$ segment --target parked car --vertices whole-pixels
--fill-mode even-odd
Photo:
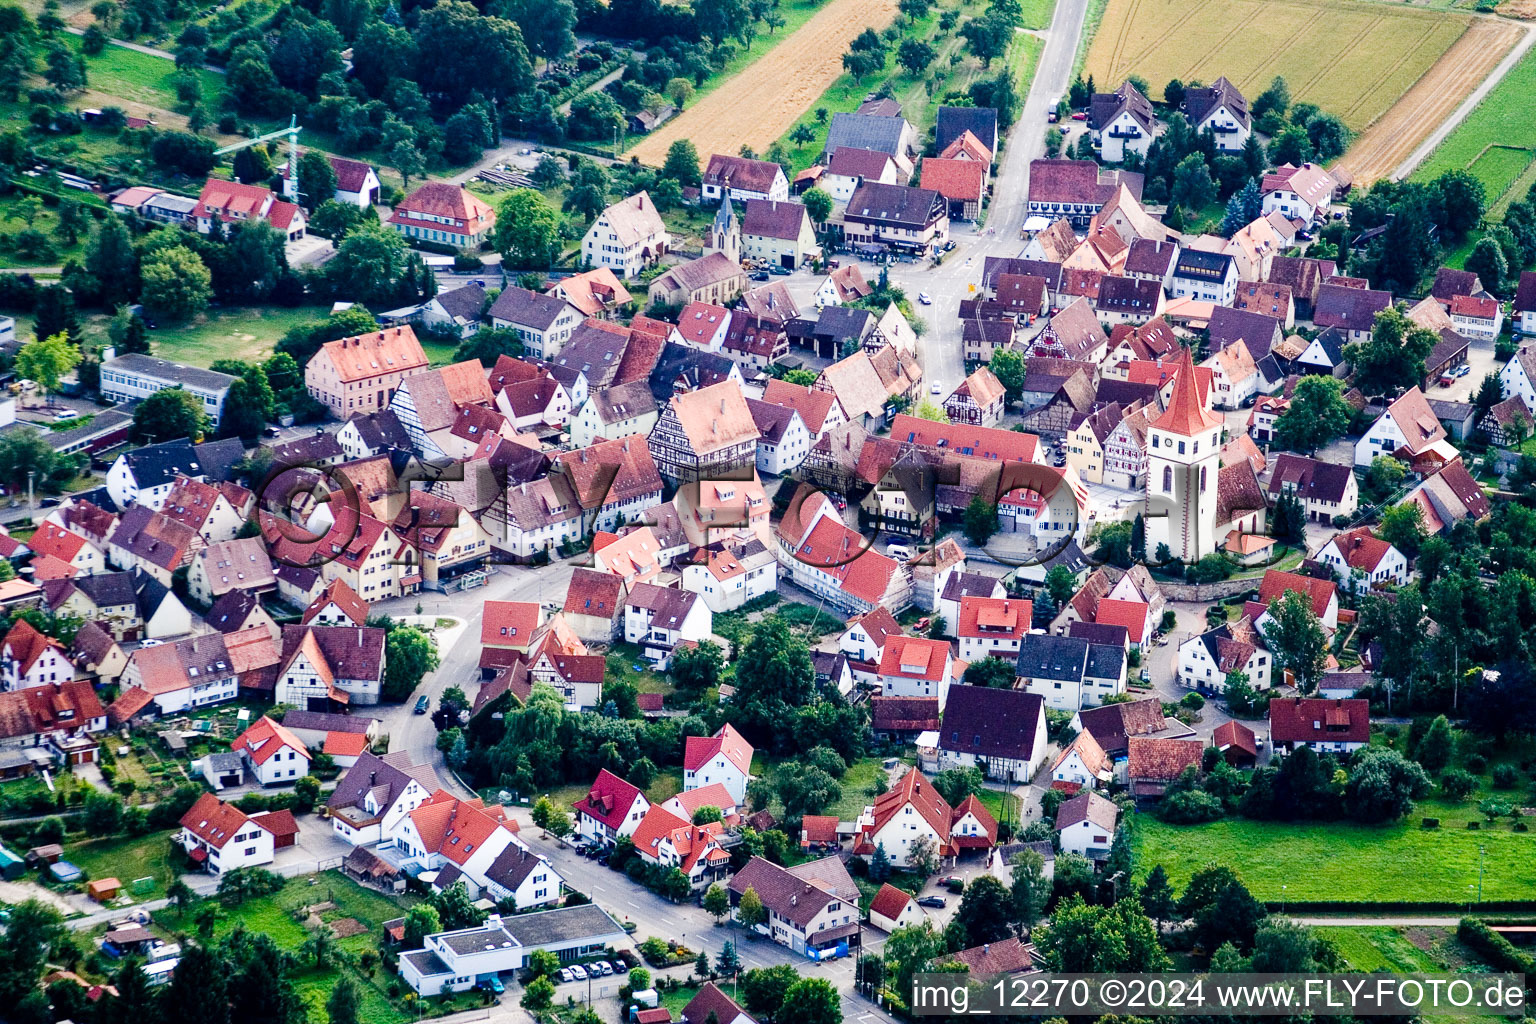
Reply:
[[[613,968],[607,961],[599,961],[595,966],[599,969],[603,977],[611,976],[615,973]]]
[[[940,896],[932,895],[921,897],[916,901],[919,906],[934,909],[942,909],[947,905],[945,898]]]
[[[938,395],[942,394],[942,386],[941,382],[936,381],[931,384],[931,394]]]
[[[751,280],[760,282],[769,280],[769,274],[765,271],[757,271],[750,275]]]
[[[569,982],[575,980],[571,968],[566,968],[561,968],[559,972],[559,977],[562,982]]]
[[[64,409],[54,414],[53,419],[58,422],[66,421],[78,418],[81,414],[77,411],[72,409]]]
[[[430,703],[429,698],[425,695],[421,695],[416,702],[414,709],[414,713],[420,715],[428,714]]]
[[[479,981],[477,987],[498,996],[504,994],[505,989],[503,984],[496,975],[492,975]]]
[[[920,292],[918,297],[921,305],[932,305],[932,299],[928,292]]]
[[[1072,119],[1078,121],[1084,121],[1088,119],[1088,114],[1084,111],[1077,111],[1072,114]]]
[[[572,965],[570,969],[576,981],[586,980],[588,976],[587,970],[583,966],[579,965]]]

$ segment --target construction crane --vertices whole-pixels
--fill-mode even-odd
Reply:
[[[291,115],[289,126],[229,145],[215,150],[216,157],[287,136],[289,153],[288,164],[288,176],[297,183],[297,142],[299,133],[302,129],[296,124],[296,115]]]

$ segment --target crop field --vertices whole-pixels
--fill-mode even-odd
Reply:
[[[1470,169],[1484,184],[1490,206],[1499,209],[1498,199],[1518,180],[1528,179],[1532,153],[1536,148],[1536,110],[1532,109],[1530,97],[1536,94],[1536,48],[1525,55],[1414,172],[1412,180],[1429,180],[1450,169]]]
[[[1520,37],[1520,28],[1507,22],[1479,18],[1395,105],[1359,136],[1339,163],[1349,171],[1358,186],[1391,175],[1435,129],[1451,115],[1467,95],[1492,72]]]
[[[1312,102],[1360,132],[1390,108],[1464,34],[1470,19],[1462,15],[1375,4],[1340,5],[1317,0],[1110,0],[1086,64],[1099,86],[1111,88],[1133,72],[1145,77],[1156,97],[1169,79],[1212,81],[1223,74],[1252,98],[1277,74],[1287,79],[1293,101]]]
[[[1235,866],[1254,895],[1265,901],[1459,902],[1478,879],[1480,846],[1486,851],[1483,897],[1490,900],[1524,900],[1536,886],[1536,863],[1532,835],[1512,832],[1505,826],[1472,831],[1446,822],[1437,830],[1422,829],[1419,816],[1439,813],[1439,808],[1428,803],[1402,822],[1388,825],[1364,826],[1341,823],[1284,823],[1229,819],[1198,826],[1173,826],[1145,816],[1136,823],[1136,864],[1143,873],[1162,863],[1176,889],[1182,889],[1195,870],[1211,862]]]
[[[833,0],[758,60],[639,143],[628,153],[648,165],[661,166],[672,140],[691,138],[704,160],[712,153],[736,154],[744,144],[761,153],[784,133],[843,72],[841,60],[851,41],[868,26],[883,30],[896,15],[896,0]]]

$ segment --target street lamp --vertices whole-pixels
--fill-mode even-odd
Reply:
[[[1284,913],[1286,897],[1286,893],[1288,886],[1282,883],[1282,900],[1281,913]]]

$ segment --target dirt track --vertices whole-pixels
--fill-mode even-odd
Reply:
[[[624,154],[652,166],[661,166],[671,143],[678,138],[691,138],[704,162],[714,153],[735,155],[744,144],[760,154],[783,135],[843,72],[842,58],[852,40],[866,27],[885,28],[896,15],[896,0],[832,0],[801,27],[753,63]]]
[[[1461,102],[1484,80],[1516,42],[1522,32],[1519,26],[1492,19],[1476,19],[1456,42],[1389,110],[1368,127],[1337,165],[1348,170],[1357,189],[1389,175],[1441,124],[1453,113]]]

